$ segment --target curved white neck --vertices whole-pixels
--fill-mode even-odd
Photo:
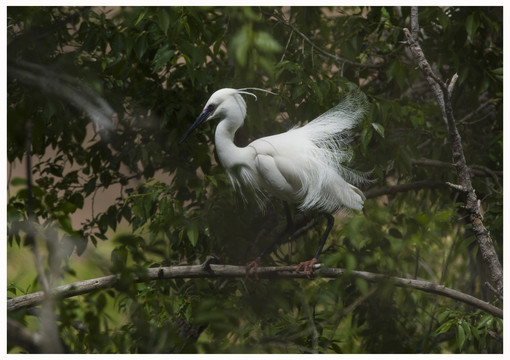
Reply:
[[[244,124],[244,114],[239,113],[237,114],[230,114],[226,117],[217,125],[215,133],[215,144],[218,157],[224,168],[230,169],[237,165],[244,165],[249,157],[245,152],[250,151],[245,147],[237,147],[234,142],[235,132]]]

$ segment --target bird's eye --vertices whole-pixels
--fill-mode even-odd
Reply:
[[[208,112],[212,112],[216,107],[216,105],[215,104],[211,104],[207,106],[206,111]]]

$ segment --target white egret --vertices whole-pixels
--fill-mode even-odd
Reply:
[[[193,130],[206,121],[214,119],[220,120],[215,132],[215,145],[219,160],[225,169],[234,188],[240,190],[246,186],[254,191],[260,205],[265,191],[287,202],[296,203],[301,211],[316,209],[325,215],[328,221],[327,228],[321,239],[317,252],[312,260],[302,262],[297,266],[296,271],[304,270],[307,276],[312,273],[335,219],[330,214],[342,209],[362,210],[365,197],[363,192],[355,186],[367,181],[364,176],[341,165],[350,159],[351,153],[347,147],[351,139],[349,132],[359,121],[365,112],[365,107],[359,93],[349,95],[340,104],[301,127],[294,127],[286,132],[257,139],[245,147],[237,147],[234,142],[235,133],[243,124],[246,116],[247,106],[241,94],[257,96],[245,90],[266,90],[258,89],[239,89],[225,88],[217,91],[210,97],[202,112],[180,140],[181,143]],[[247,275],[252,267],[255,271],[261,261],[259,257],[247,265]]]

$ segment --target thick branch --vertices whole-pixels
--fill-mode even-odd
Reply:
[[[452,152],[452,161],[456,169],[459,181],[459,185],[466,190],[465,208],[469,213],[469,220],[472,226],[483,262],[488,271],[490,279],[499,293],[503,294],[503,271],[489,233],[483,224],[477,197],[471,183],[469,169],[466,162],[464,154],[460,135],[457,129],[453,112],[450,96],[451,90],[432,70],[418,42],[411,34],[408,29],[403,29],[408,45],[418,65],[427,79],[435,96],[447,127],[449,140]],[[411,23],[418,23],[418,18],[417,11],[412,11],[412,16]]]
[[[412,6],[411,9],[411,18],[410,16],[411,24],[411,34],[414,40],[418,41],[419,26],[418,19],[418,7],[416,6]]]
[[[394,277],[362,271],[352,271],[339,268],[319,268],[316,272],[317,276],[325,278],[338,278],[344,276],[353,276],[362,278],[370,282],[388,282],[400,287],[407,287],[430,293],[436,294],[457,300],[481,309],[495,316],[503,318],[503,311],[497,307],[472,296],[444,286],[421,280]],[[138,282],[153,280],[184,278],[243,278],[247,275],[245,266],[221,265],[211,264],[207,261],[201,265],[148,268],[146,275],[137,279]],[[116,274],[99,278],[82,281],[58,287],[52,290],[53,295],[62,298],[66,298],[90,292],[94,290],[110,288],[116,284],[119,278]],[[275,266],[258,268],[258,278],[307,278],[307,274],[295,271],[295,266]],[[37,292],[8,300],[7,305],[7,311],[13,311],[38,305],[44,300],[44,292]]]

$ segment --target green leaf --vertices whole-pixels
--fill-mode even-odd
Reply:
[[[345,267],[349,270],[354,270],[357,266],[357,261],[354,255],[347,253],[345,257]]]
[[[111,254],[112,272],[116,273],[120,272],[125,268],[128,256],[128,252],[126,248],[125,247],[121,247],[114,249]]]
[[[443,11],[439,11],[437,14],[437,16],[438,20],[444,31],[446,30],[449,24],[449,17]]]
[[[365,153],[369,143],[372,138],[373,134],[373,128],[369,127],[364,127],[362,131],[361,132],[361,141],[362,149]]]
[[[15,284],[11,283],[10,285],[9,283],[7,290],[15,295],[17,295],[18,290],[21,294],[27,294],[28,290],[28,288],[26,289],[24,289],[19,286]]]
[[[97,225],[98,225],[99,231],[103,234],[107,231],[108,227],[108,218],[106,214],[102,214],[99,218]]]
[[[75,231],[73,230],[71,220],[69,216],[60,216],[58,220],[63,230],[70,234],[75,234]]]
[[[367,294],[368,290],[368,282],[364,279],[358,277],[358,278],[355,279],[355,282],[356,286],[361,293],[363,294]]]
[[[268,33],[266,32],[257,32],[254,36],[254,43],[256,48],[264,52],[269,53],[280,52],[282,49],[281,45]]]
[[[430,218],[428,214],[424,213],[420,213],[416,215],[415,218],[421,225],[426,226],[429,224],[430,220]]]
[[[469,340],[473,339],[472,338],[471,328],[470,324],[466,321],[462,321],[461,324],[462,327],[464,331],[466,339]]]
[[[147,49],[148,43],[147,36],[143,35],[144,36],[140,36],[135,42],[134,50],[136,55],[139,58],[137,59],[141,59],[145,53]]]
[[[140,13],[135,23],[135,27],[137,25],[143,20],[149,9],[147,8],[142,12]]]
[[[234,37],[232,41],[232,46],[234,51],[235,57],[240,66],[243,67],[246,65],[247,61],[248,52],[250,44],[249,41],[249,35],[250,29],[246,24]]]
[[[96,188],[97,177],[92,177],[84,186],[85,197],[86,196],[87,196],[93,192],[97,187]]]
[[[450,220],[451,214],[449,210],[447,209],[440,211],[435,215],[435,220],[439,222],[449,222]]]
[[[26,179],[17,177],[15,178],[13,178],[10,183],[13,186],[22,186],[26,185]]]
[[[117,220],[117,208],[115,205],[111,205],[106,212],[108,220],[108,225],[111,229],[115,231],[116,230]]]
[[[165,44],[164,46],[159,49],[154,57],[152,71],[155,73],[159,72],[162,67],[169,62],[172,57],[174,56],[175,52],[174,50],[170,49],[168,44]]]
[[[68,201],[64,201],[60,203],[54,208],[55,213],[56,212],[61,212],[65,214],[73,213],[75,212],[77,208],[76,205]]]
[[[110,43],[112,50],[114,54],[118,54],[122,53],[123,50],[124,52],[125,45],[124,41],[124,37],[123,33],[116,33]]]
[[[480,25],[480,21],[478,16],[475,16],[475,14],[472,14],[467,17],[465,25],[468,35],[472,40],[474,36]]]
[[[84,197],[79,193],[74,193],[69,199],[70,202],[75,205],[76,208],[82,209],[84,205]]]
[[[137,236],[133,234],[120,234],[116,236],[113,239],[114,242],[125,246],[137,247],[138,246],[140,242],[140,238]]]
[[[76,248],[76,252],[78,256],[81,256],[86,249],[88,244],[88,242],[86,238],[80,237],[73,237],[73,240]],[[91,236],[91,241],[93,237],[94,236]]]
[[[165,10],[167,9],[159,9],[158,13],[157,13],[159,25],[164,34],[166,34],[170,24],[170,18],[168,12]]]
[[[436,329],[435,333],[438,335],[446,332],[450,329],[454,322],[455,321],[448,321],[440,326],[440,327]]]
[[[187,234],[188,239],[193,247],[195,247],[198,241],[198,229],[196,224],[194,223],[192,223],[188,225],[186,234]]]
[[[502,68],[497,68],[489,71],[491,72],[491,73],[495,75],[495,76],[498,80],[503,81],[503,68],[501,67]]]
[[[104,309],[107,303],[107,301],[106,297],[104,293],[100,293],[97,298],[96,307],[97,311],[100,312]]]
[[[437,318],[438,323],[442,324],[447,317],[449,313],[449,311],[444,311],[440,313]]]
[[[374,122],[371,125],[382,138],[384,138],[385,129],[384,128],[381,124]]]
[[[488,328],[492,327],[492,325],[494,318],[490,315],[484,315],[486,316],[482,317],[481,321],[479,321],[477,326],[479,330],[480,329],[484,327],[488,327]]]
[[[466,339],[466,335],[463,327],[460,322],[459,324],[458,322],[457,329],[457,336],[456,336],[458,348],[459,348],[459,352],[460,350],[461,352],[464,345]]]
[[[185,17],[182,17],[179,23],[183,26],[184,26],[187,35],[190,36],[191,32],[191,30],[189,24],[187,20],[187,16],[183,16]]]

